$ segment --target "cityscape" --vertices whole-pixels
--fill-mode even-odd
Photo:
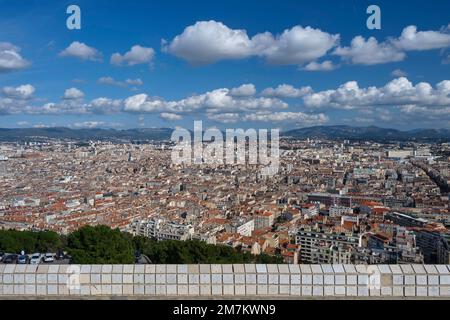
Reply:
[[[450,167],[450,143],[393,142],[389,143],[343,140],[299,139],[286,136],[280,140],[280,170],[276,176],[262,176],[257,164],[232,165],[224,164],[171,164],[171,154],[174,144],[169,140],[135,143],[100,141],[84,142],[41,138],[41,142],[1,143],[1,193],[0,212],[2,229],[27,230],[47,230],[66,235],[86,225],[104,225],[137,235],[153,238],[158,241],[171,240],[185,241],[196,239],[210,244],[236,247],[255,255],[264,254],[283,257],[284,263],[331,264],[390,264],[413,263],[450,264],[449,201]]]
[[[228,300],[416,299],[443,300],[450,299],[450,77],[450,2],[412,0],[405,4],[389,1],[262,1],[108,1],[0,0],[0,300],[18,299]],[[180,304],[168,311],[172,316],[193,315],[281,315],[277,304],[257,303],[210,308]]]

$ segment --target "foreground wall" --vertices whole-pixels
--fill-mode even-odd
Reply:
[[[316,298],[325,297],[384,297],[388,298],[415,297],[450,298],[450,265],[380,265],[376,266],[352,265],[268,265],[262,264],[192,265],[9,265],[0,264],[0,298],[13,297],[99,297],[104,296],[149,297],[166,297],[187,296],[208,298],[209,297],[262,297]]]

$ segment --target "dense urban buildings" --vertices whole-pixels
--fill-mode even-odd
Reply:
[[[48,139],[38,142],[4,142],[0,146],[0,229],[52,230],[64,235],[85,225],[105,225],[138,235],[150,237],[159,241],[196,239],[212,244],[222,244],[258,255],[262,253],[281,256],[286,263],[342,263],[346,264],[411,263],[450,264],[450,206],[448,188],[450,181],[450,143],[381,143],[342,140],[338,141],[283,138],[280,143],[280,169],[276,176],[263,176],[257,165],[173,165],[171,161],[171,142],[153,142],[141,143],[97,141],[84,142],[68,140]]]

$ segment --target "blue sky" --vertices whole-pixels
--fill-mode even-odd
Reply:
[[[423,1],[312,1],[143,1],[0,1],[0,127],[67,126],[75,128],[88,127],[112,127],[116,128],[193,126],[193,119],[203,119],[206,126],[227,127],[293,128],[317,125],[349,124],[362,126],[373,125],[403,129],[450,127],[450,2],[444,0],[431,2]],[[81,30],[67,30],[66,25],[66,9],[71,3],[81,7]],[[381,10],[381,30],[368,30],[366,8],[371,4],[378,4]]]

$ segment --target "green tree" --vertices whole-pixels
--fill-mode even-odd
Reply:
[[[27,231],[5,230],[0,230],[0,250],[5,252],[18,253],[23,250],[27,253],[40,252],[53,252],[64,247],[64,242],[61,236],[54,232],[50,231],[41,231],[37,232]]]
[[[138,250],[149,257],[153,263],[170,264],[224,263],[282,263],[282,258],[270,256],[264,254],[255,256],[247,252],[242,252],[238,249],[222,245],[212,245],[198,240],[182,241],[172,241],[172,240],[157,242],[153,240],[140,237],[134,237],[134,244]]]
[[[44,231],[40,232],[36,232],[36,239],[35,252],[55,252],[58,250],[63,249],[65,240],[63,237],[54,232],[51,232]]]
[[[14,253],[18,253],[22,250],[29,252],[34,251],[36,244],[36,236],[32,232],[28,231],[2,230],[0,233],[0,250],[7,252]]]
[[[36,252],[54,252],[59,249],[66,249],[72,257],[74,263],[87,264],[115,264],[134,263],[135,251],[147,255],[153,263],[172,264],[225,263],[283,263],[283,258],[276,256],[271,256],[263,254],[254,256],[248,252],[242,251],[240,247],[236,248],[222,245],[212,245],[198,240],[182,241],[171,240],[158,242],[150,238],[139,236],[134,237],[128,233],[122,233],[117,229],[113,230],[106,226],[85,226],[65,237],[52,232],[43,231],[39,232],[8,230],[4,231],[0,230],[0,250],[5,252],[18,253],[24,249],[27,253]]]
[[[69,235],[67,241],[67,249],[72,258],[74,263],[85,264],[127,264],[134,263],[135,258],[132,238],[116,229],[113,230],[106,226],[85,226],[74,232]]]

